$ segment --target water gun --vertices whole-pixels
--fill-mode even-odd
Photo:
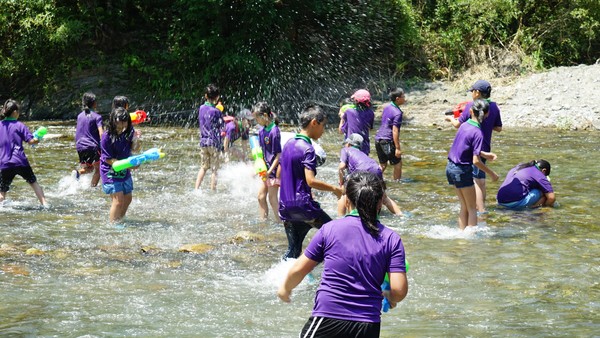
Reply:
[[[46,127],[41,126],[36,129],[33,134],[33,137],[39,141],[41,141],[48,131]]]
[[[223,112],[224,108],[223,104],[219,101],[215,107],[222,112]]]
[[[152,148],[138,155],[131,156],[125,159],[115,161],[112,165],[113,170],[117,172],[127,169],[131,167],[137,166],[145,162],[157,160],[164,157],[165,155],[160,149],[156,148]]]
[[[389,277],[388,273],[386,273],[384,279],[384,281],[381,286],[382,291],[388,291],[391,289],[389,281]],[[382,310],[384,313],[389,311],[390,307],[390,303],[386,297],[384,297],[382,301]],[[407,261],[405,260],[406,273],[407,271],[408,273],[410,267]]]
[[[459,118],[465,107],[469,101],[465,101],[460,103],[459,103],[453,108],[449,109],[444,112],[444,115],[449,116],[449,115],[453,115],[454,118]]]
[[[130,113],[131,120],[133,124],[137,124],[148,121],[149,120],[145,111],[141,110],[137,110],[133,113]]]
[[[260,146],[258,136],[252,135],[249,139],[252,157],[254,161],[254,165],[255,173],[259,175],[265,182],[266,180],[267,168],[263,156],[262,148]]]

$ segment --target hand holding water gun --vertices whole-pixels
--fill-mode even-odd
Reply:
[[[151,161],[157,160],[164,157],[165,155],[160,149],[156,148],[152,148],[138,155],[131,156],[125,159],[115,161],[112,165],[113,170],[118,172],[129,168],[134,167],[146,162]]]
[[[389,277],[388,273],[386,273],[384,279],[384,281],[381,286],[381,290],[384,291],[390,291],[391,289],[390,284]],[[383,313],[388,312],[391,307],[389,300],[384,296],[383,300],[382,301],[382,309]],[[408,273],[410,267],[407,261],[405,260],[406,273],[407,271]]]
[[[133,124],[138,124],[144,122],[149,121],[149,119],[146,112],[142,110],[136,110],[134,113],[130,113],[131,120]]]
[[[465,101],[465,102],[458,103],[454,108],[449,109],[444,112],[444,115],[448,116],[452,115],[455,119],[459,118],[463,111],[465,107],[469,101]]]
[[[33,137],[39,141],[42,141],[43,137],[47,134],[48,131],[46,127],[41,126],[34,131],[33,136]]]
[[[263,153],[259,143],[258,136],[254,135],[249,138],[252,157],[254,161],[254,165],[255,173],[261,177],[263,181],[266,181],[267,175],[267,169],[266,164],[263,157]]]

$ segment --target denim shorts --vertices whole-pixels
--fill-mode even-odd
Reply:
[[[119,192],[123,192],[123,194],[130,194],[133,190],[133,183],[131,175],[127,180],[123,181],[116,182],[104,184],[102,184],[102,188],[104,193],[107,194],[114,194]]]
[[[532,189],[522,200],[506,203],[497,203],[500,205],[507,208],[515,210],[521,210],[531,206],[540,200],[542,196],[542,192],[538,189]]]
[[[482,170],[477,167],[478,166],[472,165],[473,169],[473,178],[478,179],[486,179],[486,173]],[[484,165],[486,163],[486,159],[485,158],[481,158],[481,163],[482,161]]]
[[[472,168],[472,164],[457,164],[449,160],[446,169],[446,174],[449,185],[453,185],[457,188],[469,187],[474,185]]]

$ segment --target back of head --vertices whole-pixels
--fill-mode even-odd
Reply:
[[[8,99],[4,104],[1,111],[0,112],[0,119],[5,119],[5,118],[10,116],[14,111],[18,111],[20,108],[18,102],[12,99]]]
[[[489,110],[489,104],[486,100],[480,99],[478,99],[473,102],[473,104],[471,108],[475,116],[479,123],[482,123],[485,117]]]
[[[323,111],[321,107],[315,104],[308,104],[299,115],[299,119],[300,125],[302,129],[306,129],[314,118],[318,123],[322,123],[326,118],[325,112]]]
[[[208,98],[210,100],[215,100],[220,96],[220,92],[219,88],[215,85],[214,84],[210,84],[205,88],[205,92],[206,98]]]
[[[355,92],[351,97],[357,105],[359,109],[363,110],[370,107],[371,105],[371,97],[370,93],[366,90],[364,89],[360,89]]]
[[[121,108],[128,109],[129,103],[129,101],[127,97],[125,96],[115,96],[112,103],[112,110],[116,109],[117,108]]]
[[[356,171],[348,176],[345,188],[347,198],[357,210],[363,225],[368,232],[374,236],[379,233],[377,218],[381,206],[384,193],[384,184],[382,179],[372,173],[364,171]]]
[[[87,115],[88,114],[89,114],[91,109],[93,108],[96,102],[96,95],[90,92],[87,92],[83,94],[82,101],[83,108]]]
[[[396,100],[398,98],[403,96],[404,94],[404,90],[401,88],[398,87],[390,89],[389,94],[389,98],[392,102]]]
[[[119,133],[119,130],[117,130],[117,122],[127,121],[127,127],[123,133],[128,133],[132,131],[132,124],[131,117],[124,107],[117,107],[110,112],[108,124],[106,128],[106,131],[114,142]]]
[[[480,92],[482,98],[489,98],[491,95],[492,88],[490,83],[488,81],[484,80],[477,80],[469,89],[469,91],[473,91],[476,90]]]
[[[271,109],[267,102],[263,101],[258,101],[252,108],[252,112],[259,115],[262,115],[270,117],[271,115]]]
[[[545,175],[548,176],[550,175],[551,170],[551,166],[549,162],[545,160],[541,159],[535,161],[537,166],[540,170],[545,169],[546,169]]]
[[[353,147],[357,147],[359,148],[361,147],[364,140],[364,139],[361,135],[357,133],[352,133],[354,134],[349,135],[347,139],[344,142],[344,144],[348,144]]]

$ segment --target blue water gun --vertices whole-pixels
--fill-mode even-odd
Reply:
[[[381,286],[381,290],[384,291],[388,291],[391,289],[389,280],[389,276],[386,272],[384,279],[384,281]],[[390,307],[390,303],[386,297],[384,297],[382,301],[382,310],[384,313],[389,311]],[[407,261],[405,260],[406,273],[407,272],[409,271],[409,265]]]
[[[137,166],[145,162],[157,160],[164,157],[165,155],[160,149],[156,148],[152,148],[138,155],[131,156],[125,159],[115,161],[112,165],[113,170],[117,172],[127,169],[131,167]]]

